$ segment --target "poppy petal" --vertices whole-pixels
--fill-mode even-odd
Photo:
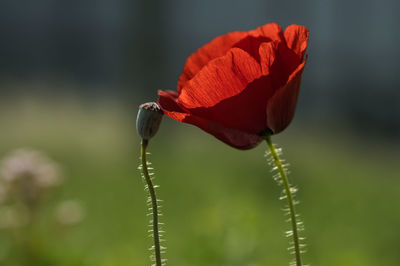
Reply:
[[[274,41],[267,43],[262,43],[259,48],[259,52],[261,60],[260,65],[261,63],[262,72],[263,76],[269,76],[271,86],[265,88],[271,90],[272,90],[272,94],[287,83],[289,77],[292,72],[297,68],[299,64],[297,56],[293,51],[287,48],[285,44],[279,41]]]
[[[254,147],[263,139],[259,136],[254,134],[250,134],[237,129],[226,127],[218,123],[199,116],[188,113],[180,106],[177,100],[177,96],[176,92],[172,91],[164,91],[158,90],[159,98],[158,103],[163,110],[164,114],[178,121],[191,124],[196,126],[209,133],[214,136],[220,140],[233,147],[240,149],[249,149]]]
[[[265,112],[268,101],[272,96],[274,91],[271,85],[271,80],[269,76],[264,76],[247,85],[247,88],[237,95],[224,100],[212,107],[206,108],[189,109],[191,114],[201,117],[219,124],[225,127],[234,129],[251,134],[257,135],[267,127],[266,121],[266,112]]]
[[[235,129],[230,128],[198,116],[190,115],[185,118],[182,122],[188,123],[196,126],[200,128],[218,139],[231,146],[243,150],[250,149],[258,145],[263,139],[263,138],[255,134],[251,134]]]
[[[259,52],[259,48],[263,43],[276,42],[281,42],[285,43],[285,41],[281,27],[275,23],[271,23],[260,27],[255,30],[249,32],[248,36],[243,38],[234,45],[234,47],[240,48],[248,53],[259,62],[263,59]]]
[[[261,58],[259,52],[259,47],[263,44],[272,42],[270,39],[262,36],[255,37],[253,36],[247,36],[247,37],[243,39],[236,43],[234,47],[239,48],[251,55],[257,62],[261,62]]]
[[[260,59],[260,63],[263,75],[269,75],[271,70],[271,66],[272,66],[276,58],[276,51],[277,53],[279,43],[275,41],[275,42],[262,43],[259,47],[258,50],[259,55]]]
[[[304,26],[295,25],[291,25],[286,28],[284,35],[286,40],[286,42],[288,47],[292,50],[299,56],[300,60],[303,60],[304,53],[307,47],[309,35],[308,29]]]
[[[273,42],[268,42],[261,45],[259,50],[262,60],[261,68],[262,67],[263,76],[255,80],[247,85],[246,89],[233,97],[228,98],[211,107],[205,108],[201,108],[189,109],[191,114],[202,117],[225,126],[226,127],[237,129],[252,134],[257,134],[266,128],[266,105],[278,87],[273,87],[271,81],[274,81],[274,77],[269,76],[270,71],[275,59],[275,53],[277,49],[277,43]],[[281,82],[285,84],[287,80],[288,76]]]
[[[282,28],[276,23],[270,23],[259,27],[256,29],[249,32],[249,35],[255,37],[261,36],[269,39],[272,41],[285,41],[284,35],[282,31]]]
[[[158,93],[159,96],[158,103],[161,108],[166,115],[178,121],[183,121],[186,116],[190,115],[179,105],[178,100],[178,94],[174,91],[169,90],[164,92],[164,91],[159,90]]]
[[[279,89],[272,97],[269,101],[267,107],[267,124],[269,129],[271,129],[274,134],[280,133],[282,131],[289,125],[294,116],[300,85],[302,72],[303,72],[306,61],[304,61],[290,76],[288,81],[286,85]]]
[[[210,62],[189,81],[185,85],[182,89],[178,98],[180,103],[186,108],[191,109],[201,107],[211,107],[228,98],[237,95],[247,87],[247,85],[262,75],[260,64],[246,52],[238,48],[232,48],[226,55],[215,59]]]
[[[218,57],[225,55],[233,46],[237,42],[241,39],[247,36],[247,32],[239,32],[237,31],[220,36],[216,38],[207,44],[200,48],[188,58],[185,64],[182,75],[180,77],[178,83],[178,93],[180,91],[187,81],[191,79],[210,61]]]

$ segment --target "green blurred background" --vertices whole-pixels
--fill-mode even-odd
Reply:
[[[290,178],[299,189],[297,196],[301,203],[298,208],[306,227],[304,233],[307,245],[304,261],[312,265],[335,266],[365,266],[374,265],[397,266],[400,259],[399,205],[400,199],[400,137],[399,51],[396,45],[400,39],[397,27],[400,2],[387,0],[377,4],[373,1],[279,1],[170,1],[37,1],[5,1],[1,3],[0,30],[3,40],[0,44],[0,158],[17,148],[28,147],[42,151],[61,165],[65,182],[45,198],[32,228],[19,230],[34,246],[28,261],[15,242],[15,237],[6,230],[0,229],[0,265],[11,266],[84,265],[90,266],[149,265],[151,239],[147,236],[146,195],[139,171],[139,141],[135,129],[135,120],[138,104],[156,99],[156,89],[174,88],[186,57],[215,36],[234,30],[248,30],[274,20],[284,26],[294,23],[305,25],[310,29],[309,57],[303,81],[296,117],[289,129],[272,139],[283,149],[284,157],[290,164]],[[194,127],[165,118],[158,134],[150,143],[149,149],[163,206],[168,265],[206,265],[225,266],[287,265],[290,257],[286,250],[289,240],[283,236],[288,227],[282,210],[284,203],[279,201],[280,189],[274,181],[265,157],[266,144],[249,151],[234,150]],[[53,212],[58,202],[70,199],[80,200],[85,211],[83,221],[69,228],[60,228],[54,223]]]

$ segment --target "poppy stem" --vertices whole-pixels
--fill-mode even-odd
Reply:
[[[297,217],[294,207],[295,203],[293,199],[295,191],[295,188],[292,188],[288,180],[286,171],[279,157],[277,149],[274,146],[269,135],[265,138],[271,155],[274,163],[278,172],[280,178],[279,183],[283,185],[284,189],[285,197],[287,199],[288,207],[288,211],[290,215],[290,219],[291,223],[292,231],[286,234],[293,237],[294,253],[295,254],[296,266],[302,266],[301,255],[300,244],[299,231]]]
[[[155,258],[156,266],[162,266],[161,251],[160,243],[159,228],[159,217],[157,201],[155,189],[152,180],[148,171],[147,161],[146,156],[146,152],[148,144],[148,140],[142,139],[141,148],[141,152],[142,170],[143,176],[147,184],[147,187],[150,195],[152,215],[153,219],[152,224],[153,228],[152,232],[153,232],[154,245],[153,247],[155,254]]]

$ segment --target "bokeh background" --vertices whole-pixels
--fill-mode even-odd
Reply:
[[[29,147],[44,152],[61,166],[66,181],[42,201],[34,224],[28,228],[0,229],[0,265],[28,265],[93,266],[148,265],[151,239],[147,237],[146,197],[137,167],[139,163],[139,139],[135,130],[136,107],[141,103],[156,100],[157,89],[174,89],[187,56],[218,35],[235,30],[249,30],[269,22],[277,22],[284,27],[291,24],[305,25],[310,29],[309,57],[304,75],[296,116],[291,126],[273,140],[283,148],[284,156],[291,164],[291,180],[300,188],[298,209],[303,218],[308,245],[304,260],[312,265],[337,266],[365,266],[374,265],[397,266],[400,259],[400,204],[400,74],[400,30],[400,2],[396,0],[339,1],[335,0],[279,1],[252,0],[246,1],[122,0],[98,1],[4,0],[0,4],[0,156],[4,157],[16,148]],[[274,182],[264,156],[266,144],[245,152],[232,149],[196,128],[165,118],[158,134],[150,144],[151,157],[164,203],[162,221],[166,224],[167,258],[172,265],[253,265],[287,265],[290,258],[284,233],[289,227],[281,210],[280,190]],[[67,229],[60,229],[52,219],[56,203],[68,199],[79,200],[86,212],[81,222]],[[15,230],[34,246],[28,253],[18,243]]]

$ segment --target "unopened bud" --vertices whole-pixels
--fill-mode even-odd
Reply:
[[[136,125],[139,136],[144,140],[148,140],[152,138],[157,132],[159,128],[162,119],[163,113],[157,103],[153,102],[148,102],[150,103],[145,103],[139,106],[139,109],[136,122]]]

